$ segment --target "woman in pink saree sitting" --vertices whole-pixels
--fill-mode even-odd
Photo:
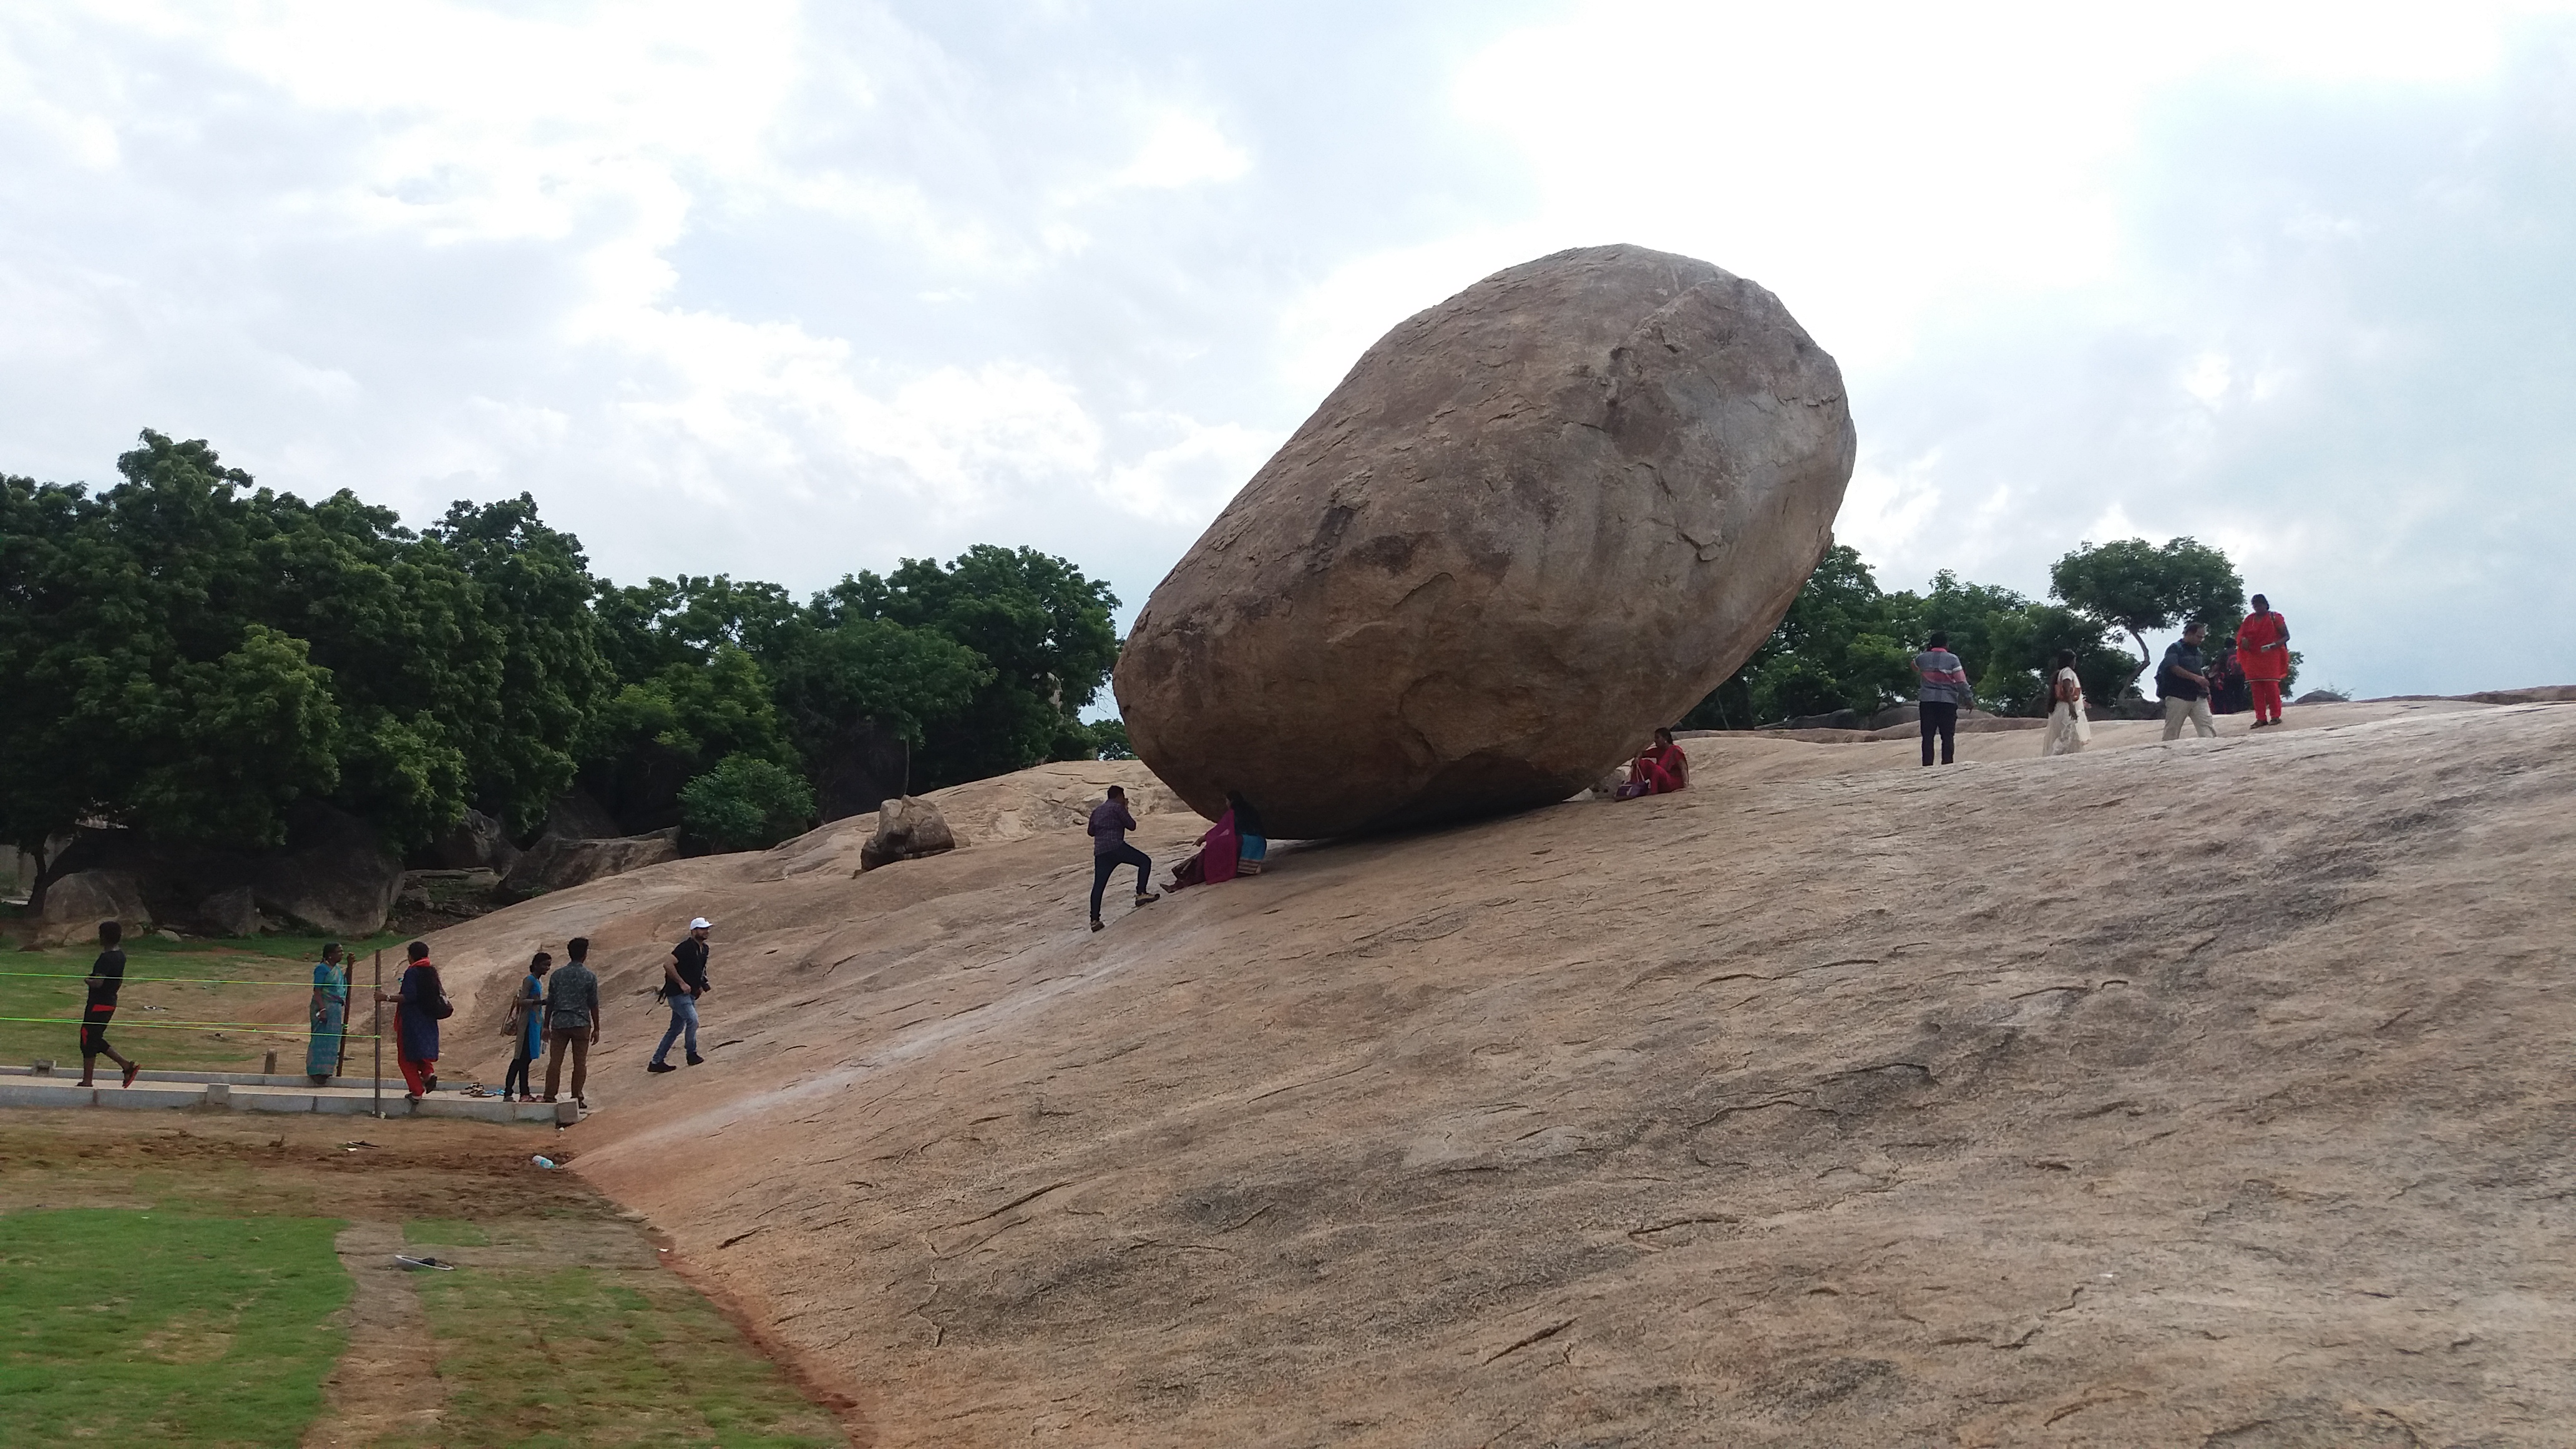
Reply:
[[[1200,883],[1220,883],[1232,880],[1237,873],[1239,841],[1235,810],[1231,807],[1199,838],[1200,850],[1175,866],[1169,889],[1177,889]]]

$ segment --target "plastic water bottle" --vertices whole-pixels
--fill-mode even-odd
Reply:
[[[558,1164],[549,1158],[542,1155],[532,1156],[532,1162],[540,1169],[553,1170],[558,1168]]]

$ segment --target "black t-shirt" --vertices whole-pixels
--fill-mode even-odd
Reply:
[[[126,958],[121,949],[111,947],[101,952],[94,962],[88,985],[87,1005],[91,1009],[106,1008],[112,1010],[117,1004],[126,966]]]
[[[2206,671],[2201,650],[2195,645],[2177,641],[2167,648],[2159,674],[2159,689],[2161,697],[2194,700],[2202,698],[2205,691],[2201,685],[2176,673],[2177,668],[2206,676]]]
[[[690,937],[677,944],[672,952],[679,976],[689,986],[692,995],[702,994],[707,988],[706,975],[709,949],[706,943]]]

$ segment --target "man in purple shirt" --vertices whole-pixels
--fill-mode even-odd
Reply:
[[[1088,831],[1093,840],[1095,871],[1090,900],[1090,927],[1095,932],[1104,928],[1100,907],[1105,886],[1121,864],[1132,864],[1137,868],[1136,905],[1141,906],[1160,899],[1148,889],[1152,862],[1146,854],[1125,842],[1125,834],[1138,826],[1127,806],[1123,788],[1114,785],[1108,788],[1107,797],[1089,816]]]

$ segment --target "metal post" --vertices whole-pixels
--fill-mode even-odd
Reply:
[[[373,1076],[374,1116],[379,1119],[383,1118],[382,1097],[382,1073],[383,1017],[381,993],[382,975],[382,949],[374,951],[374,987],[370,995],[375,999],[374,1012],[374,1071]]]

